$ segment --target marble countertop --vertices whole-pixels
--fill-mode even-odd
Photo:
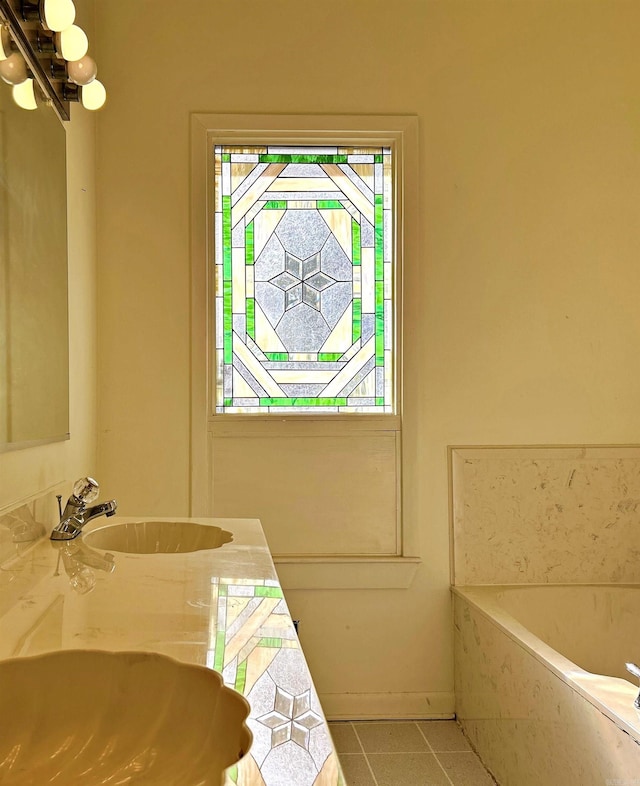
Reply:
[[[64,649],[136,650],[157,652],[182,661],[208,666],[222,672],[225,683],[245,696],[252,708],[248,722],[254,741],[248,755],[226,772],[226,786],[343,786],[344,780],[312,679],[297,637],[259,521],[240,519],[171,519],[221,527],[233,534],[233,540],[214,550],[167,554],[132,554],[96,549],[80,538],[60,545],[49,541],[47,533],[29,541],[30,522],[14,517],[0,534],[0,659],[23,656]],[[111,524],[143,520],[118,517],[89,523],[86,533]]]

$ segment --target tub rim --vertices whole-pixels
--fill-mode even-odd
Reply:
[[[453,596],[461,599],[470,605],[476,612],[495,625],[518,646],[524,649],[537,660],[640,744],[640,712],[632,705],[640,689],[632,683],[622,678],[588,672],[556,650],[530,631],[498,603],[496,596],[499,591],[518,589],[552,589],[568,588],[603,589],[622,588],[640,590],[640,583],[601,583],[515,584],[451,585],[450,590]]]

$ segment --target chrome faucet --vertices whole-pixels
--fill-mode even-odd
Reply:
[[[117,507],[116,499],[89,507],[86,504],[92,502],[98,497],[99,485],[93,478],[87,477],[79,480],[74,484],[72,493],[67,502],[59,523],[52,531],[50,539],[56,541],[65,541],[74,539],[79,535],[86,524],[93,519],[103,515],[109,517],[115,514]]]
[[[627,671],[635,677],[639,677],[637,678],[640,679],[640,666],[637,667],[635,663],[625,663],[624,665],[627,667]],[[634,702],[633,701],[633,706],[638,710],[640,710],[640,693],[638,693]]]

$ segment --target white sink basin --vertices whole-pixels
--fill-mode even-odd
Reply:
[[[129,553],[149,554],[194,552],[199,550],[216,549],[233,540],[232,533],[218,527],[199,524],[192,522],[150,521],[107,525],[82,535],[83,541],[89,546],[105,550]]]
[[[0,783],[4,786],[92,786],[118,784],[221,786],[224,770],[239,760],[249,749],[252,737],[245,723],[250,707],[242,696],[223,685],[221,675],[207,668],[185,664],[159,654],[128,652],[118,653],[76,650],[0,662]]]

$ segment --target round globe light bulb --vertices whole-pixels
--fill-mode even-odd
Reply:
[[[99,80],[95,79],[93,81],[81,88],[81,101],[84,108],[93,111],[101,108],[104,104],[106,100],[106,90],[103,84]]]
[[[5,27],[1,27],[0,30],[0,61],[7,59],[12,53],[9,30]]]
[[[72,0],[42,0],[44,21],[48,29],[55,32],[64,31],[72,25],[75,19],[76,11],[74,4]]]
[[[56,34],[57,46],[58,50],[64,59],[68,61],[75,61],[84,57],[88,50],[88,39],[86,34],[78,25],[71,25],[70,27]]]
[[[97,66],[94,60],[90,56],[86,55],[77,61],[72,61],[68,62],[67,69],[69,80],[78,85],[87,85],[94,80],[97,74]]]
[[[37,103],[35,93],[35,84],[34,79],[28,78],[23,82],[13,86],[12,91],[13,99],[18,106],[27,110],[33,110],[37,109]]]
[[[0,77],[9,84],[17,85],[23,83],[27,78],[27,69],[25,60],[21,54],[16,52],[0,62]]]

